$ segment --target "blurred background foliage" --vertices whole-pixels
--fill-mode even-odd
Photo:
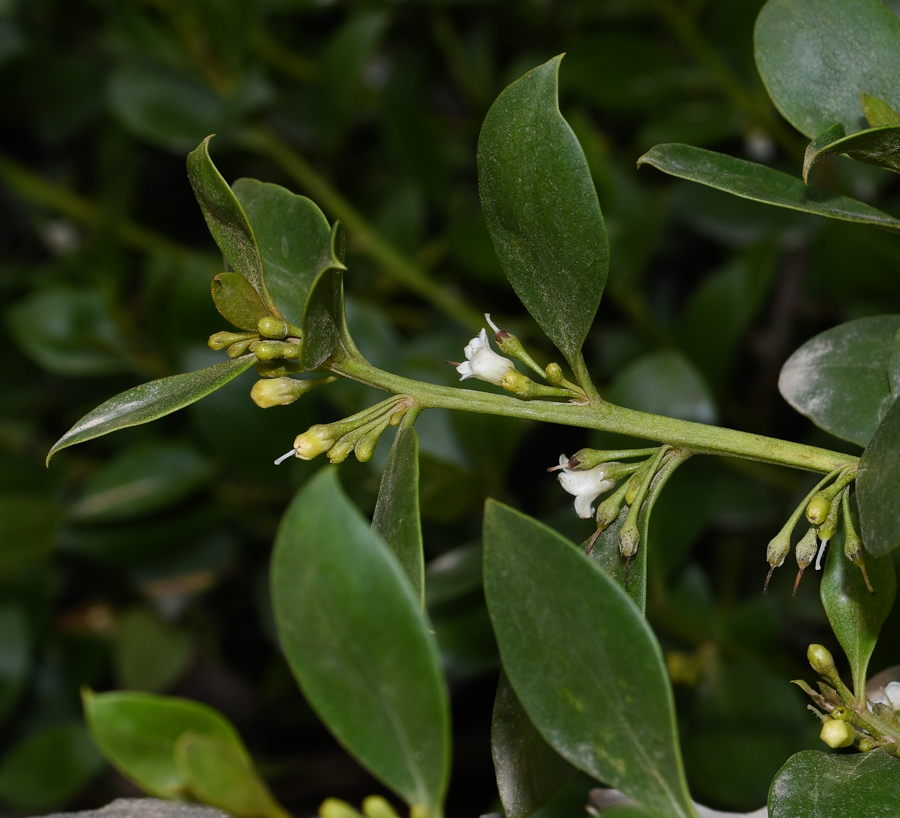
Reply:
[[[174,416],[66,451],[44,468],[48,447],[81,415],[123,388],[218,361],[204,344],[209,334],[228,327],[209,299],[210,281],[223,267],[186,179],[184,156],[211,132],[214,160],[229,181],[248,175],[306,194],[349,228],[347,292],[350,326],[361,350],[375,365],[432,382],[455,383],[452,366],[486,312],[525,340],[544,364],[556,358],[506,284],[479,211],[474,158],[480,125],[495,95],[526,70],[563,51],[561,106],[584,146],[611,235],[610,283],[585,352],[603,395],[627,406],[847,450],[788,409],[775,388],[780,365],[798,344],[842,320],[900,310],[900,242],[886,234],[755,204],[635,168],[635,160],[656,142],[683,141],[799,172],[804,142],[771,108],[753,64],[752,28],[762,0],[418,0],[387,3],[292,0],[1,0],[0,5],[0,209],[3,368],[0,394],[0,813],[14,815],[97,806],[135,789],[102,762],[83,729],[79,688],[153,690],[209,702],[234,721],[280,800],[297,814],[311,814],[329,794],[355,802],[380,788],[328,736],[303,700],[277,647],[268,600],[267,565],[277,522],[293,492],[320,463],[271,464],[309,424],[344,417],[373,401],[371,389],[343,382],[263,414],[248,398],[254,372]],[[815,745],[819,726],[788,679],[806,676],[805,645],[821,641],[835,651],[811,571],[792,600],[793,570],[785,566],[764,597],[765,545],[811,482],[806,476],[758,464],[697,459],[680,470],[662,496],[651,524],[648,615],[663,645],[675,688],[688,773],[695,798],[721,808],[758,808],[776,771],[792,752]],[[488,732],[499,664],[480,584],[480,509],[488,495],[527,510],[578,542],[592,533],[545,469],[584,445],[617,445],[612,437],[497,418],[429,412],[419,420],[428,603],[451,684],[456,749],[448,815],[470,817],[497,807]],[[817,165],[814,180],[898,214],[898,187],[886,172],[838,158]],[[388,445],[383,440],[372,463],[344,462],[341,481],[362,509],[371,514]],[[580,776],[546,814],[578,814],[591,782]],[[872,670],[897,662],[897,617],[887,624]]]

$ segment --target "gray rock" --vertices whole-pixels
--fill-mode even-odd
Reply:
[[[66,813],[57,813],[44,818],[231,818],[228,813],[212,807],[150,798],[118,798],[101,809]]]

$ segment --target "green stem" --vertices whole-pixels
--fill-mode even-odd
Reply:
[[[347,357],[328,366],[335,373],[386,391],[412,396],[422,408],[443,408],[522,418],[582,428],[613,432],[666,443],[695,453],[737,457],[827,474],[858,461],[857,457],[824,449],[730,429],[635,411],[596,399],[587,402],[525,401],[501,395],[419,382],[382,371],[361,360]]]
[[[340,193],[331,183],[322,176],[302,157],[266,126],[256,126],[244,131],[243,138],[246,145],[273,160],[303,188],[312,199],[343,222],[348,231],[358,240],[372,258],[381,265],[385,272],[417,294],[441,312],[469,328],[477,331],[484,326],[483,316],[471,308],[462,300],[437,284],[423,268],[408,259],[382,236]]]

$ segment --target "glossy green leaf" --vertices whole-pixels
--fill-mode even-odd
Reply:
[[[242,177],[231,186],[252,227],[262,258],[266,285],[282,314],[287,320],[299,325],[308,293],[314,279],[320,270],[319,264],[329,245],[331,230],[327,220],[317,205],[308,198],[294,194],[280,186]]]
[[[900,125],[882,126],[868,129],[846,136],[842,125],[838,124],[810,143],[807,149],[803,166],[803,180],[807,181],[810,169],[818,161],[826,156],[841,155],[845,154],[858,161],[900,172]]]
[[[884,556],[900,546],[900,459],[897,455],[900,450],[900,400],[896,400],[878,427],[860,460],[856,494],[861,528],[861,534],[866,550],[874,556]]]
[[[638,166],[648,164],[666,173],[755,201],[835,219],[880,227],[893,232],[900,232],[900,220],[861,202],[817,187],[805,185],[800,179],[762,165],[682,144],[664,144],[655,146],[638,160]]]
[[[213,736],[190,732],[181,734],[175,745],[174,754],[176,762],[191,795],[200,802],[224,810],[237,818],[286,818],[287,813],[279,807],[265,783],[260,778],[249,759],[231,744]]]
[[[609,257],[606,229],[584,154],[575,135],[559,111],[557,97],[560,56],[532,70],[502,92],[489,111],[482,128],[478,148],[478,170],[483,212],[498,256],[511,285],[532,316],[577,372],[581,347],[597,311],[606,281]]]
[[[150,422],[190,405],[220,388],[253,366],[256,360],[254,355],[246,355],[235,359],[231,359],[195,372],[166,377],[134,387],[106,401],[83,417],[64,435],[53,446],[47,456],[47,463],[54,454],[67,447],[99,437],[117,430]]]
[[[191,640],[188,634],[162,621],[149,610],[135,609],[130,611],[120,620],[113,646],[113,667],[118,687],[122,689],[150,692],[162,692],[176,682],[185,673],[192,658]]]
[[[342,492],[333,468],[319,472],[295,497],[281,523],[272,562],[272,595],[279,635],[289,664],[311,706],[340,741],[367,769],[410,804],[419,806],[432,816],[439,816],[447,785],[449,757],[449,716],[447,696],[436,645],[418,597],[398,560]]]
[[[685,784],[675,725],[673,696],[659,645],[641,613],[621,587],[572,544],[533,519],[493,501],[488,501],[484,522],[485,593],[506,673],[530,718],[553,748],[574,766],[624,792],[646,808],[667,816],[696,816]]]
[[[273,315],[272,311],[266,307],[257,291],[244,276],[237,273],[226,272],[218,275],[213,279],[211,286],[212,298],[219,313],[234,326],[242,330],[256,331],[260,319]]]
[[[891,394],[895,401],[900,395],[900,328],[894,337],[888,371]]]
[[[577,774],[577,769],[564,759],[545,741],[524,710],[505,674],[501,672],[494,704],[491,731],[491,746],[499,795],[507,818],[527,818],[550,801]]]
[[[28,676],[31,662],[31,635],[27,619],[21,608],[11,604],[0,606],[0,676],[0,720],[4,719],[15,705],[23,689]]]
[[[107,464],[88,481],[80,497],[68,510],[75,519],[93,522],[128,519],[142,516],[172,505],[191,495],[211,478],[212,470],[209,462],[190,446],[162,442],[138,444],[124,451]]]
[[[890,9],[878,0],[769,0],[758,16],[754,38],[756,63],[771,99],[786,119],[809,138],[814,138],[836,123],[841,123],[849,134],[866,127],[860,100],[861,91],[876,96],[896,108],[900,102],[900,21]]]
[[[871,127],[876,127],[888,125],[900,125],[900,115],[886,103],[882,100],[863,92],[861,95],[861,103],[865,117]]]
[[[261,254],[253,231],[240,203],[213,163],[209,153],[208,143],[212,137],[208,136],[187,158],[188,177],[211,233],[232,270],[245,278],[259,294],[263,302],[276,316],[280,316],[266,288]]]
[[[424,558],[419,503],[419,454],[418,435],[413,427],[406,427],[398,430],[384,469],[373,518],[372,526],[384,539],[406,572],[416,594],[424,605]]]
[[[102,757],[98,754],[82,724],[69,722],[44,729],[30,735],[12,746],[0,761],[0,801],[11,807],[31,813],[60,806],[77,794],[83,787],[100,774],[104,766]]]
[[[781,394],[794,409],[809,418],[821,428],[841,438],[863,446],[867,445],[890,407],[893,399],[888,374],[893,349],[894,337],[900,327],[900,316],[879,316],[859,319],[842,324],[816,336],[796,350],[783,366],[778,383]]]
[[[820,587],[820,596],[833,631],[849,660],[855,692],[865,690],[867,667],[882,627],[894,604],[896,593],[896,574],[891,557],[867,558],[865,562],[866,571],[875,593],[870,594],[860,569],[846,558],[843,552],[843,537],[838,537],[829,549],[824,575]]]
[[[827,753],[807,750],[796,754],[789,759],[772,782],[768,800],[769,818],[859,818],[863,816],[892,815],[896,812],[897,794],[900,789],[900,759],[881,752],[847,755]]]
[[[87,724],[94,742],[103,755],[125,776],[152,796],[181,800],[188,794],[188,783],[174,756],[176,743],[183,734],[190,732],[214,738],[228,746],[249,765],[250,759],[238,734],[228,720],[217,711],[207,705],[185,699],[135,692],[116,692],[101,694],[84,691],[82,695]]]

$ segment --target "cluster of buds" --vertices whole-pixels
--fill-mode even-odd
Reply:
[[[319,818],[398,818],[397,812],[387,800],[380,796],[368,796],[363,800],[361,812],[345,801],[334,798],[328,798],[319,806]],[[421,818],[422,809],[414,805],[411,809],[411,818]]]
[[[278,372],[272,364],[278,361],[281,367],[299,359],[301,346],[301,330],[290,322],[268,315],[259,320],[256,332],[218,332],[209,337],[208,346],[215,351],[225,350],[229,357],[236,358],[249,353],[255,354],[258,360],[258,367],[263,366],[260,373],[264,377],[278,377],[300,370],[295,366],[284,372]]]
[[[414,399],[408,396],[395,396],[352,416],[330,424],[316,424],[296,437],[293,448],[275,461],[276,465],[292,457],[296,457],[302,460],[310,460],[325,452],[332,463],[341,463],[352,452],[360,462],[367,462],[372,456],[380,437],[389,426],[397,426],[414,405]]]
[[[767,549],[767,557],[770,567],[764,586],[765,593],[775,568],[782,565],[791,547],[791,535],[803,515],[811,526],[795,546],[795,555],[799,570],[794,584],[793,593],[795,597],[804,571],[815,559],[815,570],[821,570],[823,557],[842,520],[845,528],[844,556],[861,570],[870,593],[874,593],[866,571],[861,539],[855,529],[850,509],[850,488],[857,475],[858,465],[854,463],[837,469],[822,479],[803,500],[780,531],[770,542]]]
[[[792,682],[802,688],[815,704],[808,707],[823,722],[820,737],[828,746],[837,749],[854,745],[864,753],[878,748],[900,758],[900,683],[893,681],[870,692],[868,696],[855,697],[840,678],[831,653],[823,646],[814,644],[809,647],[807,655],[810,664],[823,680],[818,683],[819,692],[814,691],[806,682],[799,680]]]
[[[522,399],[546,397],[560,397],[583,401],[587,399],[583,389],[565,378],[559,365],[553,363],[542,369],[527,352],[518,338],[507,331],[499,328],[491,319],[489,314],[485,314],[486,321],[495,333],[495,342],[502,353],[520,361],[533,370],[551,385],[539,384],[516,369],[514,361],[493,351],[489,342],[487,330],[483,328],[478,335],[471,339],[464,350],[466,360],[462,362],[446,361],[455,367],[463,380],[473,378],[494,384]]]
[[[579,517],[586,519],[595,516],[597,528],[586,549],[590,554],[598,536],[625,512],[626,518],[618,533],[619,553],[626,558],[626,570],[640,543],[639,515],[656,477],[663,469],[681,462],[672,448],[665,445],[657,448],[610,451],[583,449],[570,458],[561,454],[558,465],[547,470],[558,471],[558,479],[564,490],[575,497],[575,510]],[[598,497],[611,490],[611,494],[600,503],[595,514],[593,504]],[[643,458],[633,462],[620,462],[633,458]]]

